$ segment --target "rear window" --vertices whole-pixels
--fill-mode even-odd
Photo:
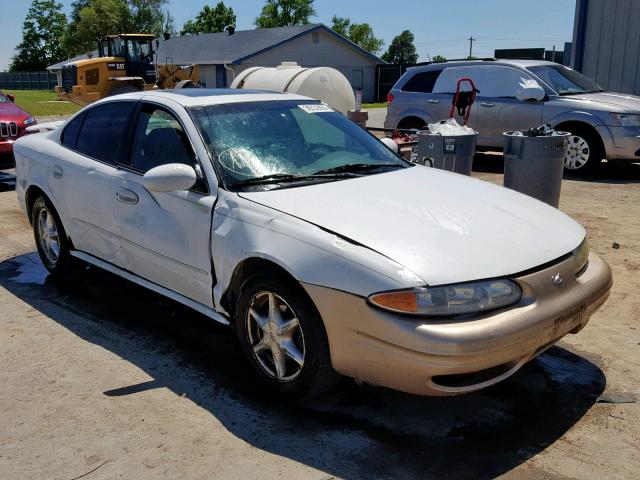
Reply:
[[[75,150],[78,134],[85,114],[81,114],[76,117],[67,125],[63,131],[61,138],[61,143],[66,146]]]
[[[76,144],[76,150],[98,160],[113,164],[117,163],[123,141],[126,137],[129,118],[135,107],[136,102],[111,102],[94,107],[87,111]]]
[[[431,93],[436,82],[442,70],[433,70],[418,73],[408,80],[402,88],[402,91],[426,93]]]

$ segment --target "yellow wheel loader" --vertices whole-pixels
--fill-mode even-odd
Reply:
[[[98,57],[78,60],[62,67],[60,78],[62,83],[54,88],[59,97],[81,105],[86,105],[105,97],[126,92],[152,90],[159,88],[179,88],[199,86],[199,70],[198,66],[178,67],[170,63],[156,65],[154,61],[154,44],[155,36],[151,34],[123,34],[107,36],[98,40]]]

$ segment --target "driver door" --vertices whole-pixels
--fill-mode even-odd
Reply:
[[[183,124],[176,114],[166,107],[143,102],[135,123],[130,155],[123,161],[112,178],[110,198],[116,225],[119,231],[127,270],[163,287],[167,288],[209,307],[213,307],[212,296],[213,275],[210,253],[210,238],[212,211],[216,198],[209,195],[207,183],[202,174],[193,189],[170,192],[153,192],[146,190],[142,184],[142,176],[154,167],[170,163],[182,163],[192,166],[197,172],[201,172],[198,160]]]

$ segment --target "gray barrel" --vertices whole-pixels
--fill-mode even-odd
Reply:
[[[564,164],[564,160],[569,132],[556,132],[556,135],[531,137],[524,131],[521,136],[513,132],[505,132],[504,163],[504,186],[533,197],[558,208],[559,202]]]
[[[428,130],[418,132],[417,157],[415,161],[420,164],[469,176],[471,174],[473,159],[476,149],[477,133],[473,134],[454,136],[450,136],[430,133]]]

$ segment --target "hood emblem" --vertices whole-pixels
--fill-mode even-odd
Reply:
[[[551,281],[554,286],[558,287],[563,283],[563,279],[560,273],[556,273],[551,277]]]

